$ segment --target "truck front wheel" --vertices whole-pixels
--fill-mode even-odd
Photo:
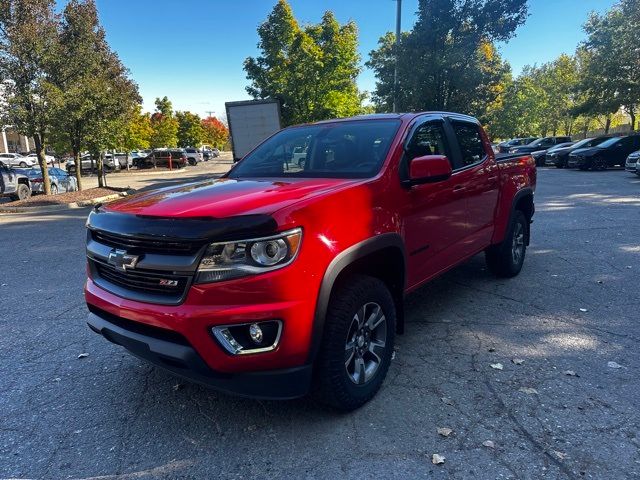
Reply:
[[[521,271],[526,253],[526,241],[528,225],[527,219],[522,211],[516,210],[513,215],[507,232],[504,240],[500,244],[489,247],[485,252],[486,263],[489,268],[496,276],[503,277],[514,277]]]
[[[391,294],[383,282],[375,278],[361,275],[354,275],[342,282],[333,293],[329,305],[321,348],[314,372],[314,396],[323,403],[342,411],[351,411],[361,406],[372,398],[379,389],[386,376],[393,352],[396,318],[395,306]]]

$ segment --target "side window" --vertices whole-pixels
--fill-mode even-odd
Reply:
[[[452,126],[459,144],[462,156],[462,162],[463,168],[481,162],[486,155],[480,132],[477,125],[470,123],[453,121]]]
[[[411,160],[417,157],[429,155],[444,155],[449,156],[448,144],[442,123],[438,122],[428,122],[419,126],[414,133],[408,146],[407,151],[408,159]]]

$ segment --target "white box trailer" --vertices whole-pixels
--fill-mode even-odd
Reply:
[[[225,102],[227,119],[230,133],[234,162],[242,158],[261,142],[268,137],[281,129],[280,103],[276,100],[252,100],[248,101]]]

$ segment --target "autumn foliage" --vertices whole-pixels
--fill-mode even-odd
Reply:
[[[203,143],[222,149],[229,139],[229,132],[226,125],[216,117],[208,117],[202,120],[203,134]]]

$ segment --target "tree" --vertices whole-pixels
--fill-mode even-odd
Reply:
[[[108,130],[122,124],[122,119],[133,106],[139,102],[137,87],[128,77],[128,72],[106,42],[105,33],[99,22],[96,6],[94,0],[71,0],[64,9],[60,39],[61,53],[53,80],[59,94],[55,119],[55,125],[60,135],[65,136],[74,157],[79,188],[82,188],[81,163],[80,154],[85,149],[99,149],[94,153],[99,156],[97,164],[99,185],[103,186],[103,165],[99,153],[101,144],[113,144],[118,132]]]
[[[201,119],[199,116],[188,111],[183,112],[176,112],[176,119],[178,123],[177,140],[178,147],[199,147],[203,141],[204,132]]]
[[[228,142],[229,136],[229,132],[227,127],[225,124],[215,117],[208,117],[202,120],[203,138],[203,142],[211,145],[217,148],[222,148]]]
[[[593,13],[584,26],[587,38],[580,47],[583,64],[581,75],[580,90],[584,99],[575,112],[594,115],[603,114],[608,117],[622,108],[630,115],[633,130],[636,124],[637,109],[640,105],[640,57],[637,47],[640,43],[640,0],[622,0],[603,15]]]
[[[55,89],[51,82],[51,75],[54,70],[59,51],[54,10],[55,5],[52,0],[1,0],[0,5],[0,79],[3,88],[2,119],[5,125],[13,125],[17,131],[33,139],[42,175],[45,194],[50,194],[50,185],[45,154],[45,149],[51,128],[55,95]]]
[[[388,33],[380,39],[378,49],[371,52],[367,66],[374,70],[377,80],[373,99],[379,111],[389,111],[393,102],[393,73],[396,55],[398,59],[398,105],[401,110],[449,110],[471,113],[483,119],[499,93],[498,87],[509,69],[509,65],[501,60],[493,43],[509,39],[517,27],[525,21],[527,13],[527,0],[419,0],[418,20],[412,30],[402,35],[399,46],[395,47],[395,35]]]
[[[314,121],[334,117],[352,116],[361,112],[364,96],[358,91],[356,80],[360,71],[356,25],[352,22],[340,26],[332,12],[325,12],[320,23],[300,28],[287,1],[279,0],[265,22],[258,27],[260,56],[246,59],[243,67],[251,83],[246,89],[255,99],[274,98],[280,100],[282,120],[285,125]]]
[[[150,120],[149,115],[142,113],[141,109],[141,105],[137,104],[126,115],[118,147],[128,153],[134,150],[141,149],[147,149],[150,145],[150,139],[153,132]]]
[[[152,113],[151,120],[152,134],[150,140],[150,145],[152,148],[173,147],[177,146],[178,123],[176,119],[173,115],[172,104],[166,96],[161,99],[156,97],[156,112]]]

